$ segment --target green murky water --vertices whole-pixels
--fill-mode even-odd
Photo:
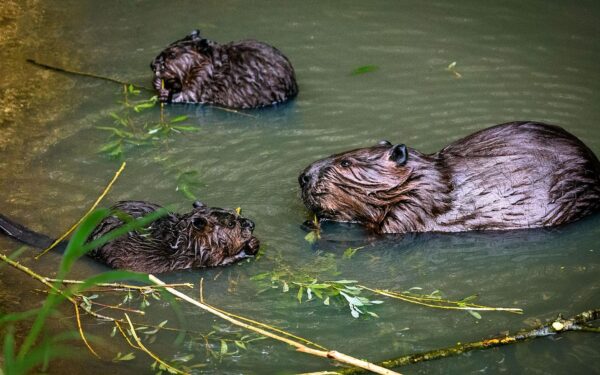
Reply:
[[[138,198],[184,210],[191,202],[177,192],[173,169],[197,171],[203,185],[194,191],[209,205],[242,208],[255,222],[266,253],[262,258],[228,268],[167,275],[164,280],[195,282],[205,277],[205,297],[214,305],[284,328],[331,348],[372,361],[489,337],[503,331],[523,328],[562,313],[567,316],[598,306],[600,299],[600,216],[564,227],[545,231],[370,238],[356,228],[328,226],[321,241],[310,246],[300,225],[309,216],[299,198],[296,179],[300,170],[317,158],[384,139],[405,143],[424,152],[433,152],[460,137],[487,126],[513,120],[535,120],[562,125],[600,154],[600,90],[599,3],[546,1],[449,2],[395,1],[302,2],[184,1],[165,3],[142,1],[129,2],[63,1],[33,5],[37,17],[24,16],[15,40],[4,45],[1,63],[9,77],[0,86],[5,99],[0,112],[0,211],[40,231],[57,236],[79,218],[120,164],[97,153],[107,134],[96,127],[111,124],[109,113],[119,109],[120,87],[100,81],[42,71],[23,62],[29,58],[150,85],[149,61],[166,45],[197,27],[209,38],[223,42],[248,38],[263,40],[280,48],[294,63],[301,92],[294,102],[277,108],[252,112],[250,117],[197,106],[167,106],[166,116],[188,115],[199,131],[175,137],[168,147],[132,150],[126,154],[127,168],[105,202]],[[480,321],[463,312],[432,310],[388,299],[373,309],[381,318],[352,318],[346,306],[326,306],[317,300],[298,304],[294,295],[276,290],[259,293],[261,286],[249,278],[277,267],[274,254],[280,254],[285,264],[295,269],[325,256],[340,274],[323,273],[323,278],[355,279],[368,286],[401,290],[419,286],[426,293],[436,290],[453,299],[478,293],[482,304],[524,308],[525,314],[482,313]],[[591,373],[600,371],[599,337],[588,334],[569,334],[557,340],[546,339],[405,368],[403,373]],[[247,350],[219,361],[207,356],[203,346],[189,341],[174,344],[174,335],[162,334],[149,346],[166,359],[194,353],[193,363],[206,363],[205,373],[257,374],[306,372],[327,369],[329,362],[297,353],[271,340],[253,342]],[[85,354],[72,361],[60,361],[50,368],[52,373],[150,372],[148,359],[140,353],[134,361],[118,364],[99,362]],[[129,350],[124,343],[109,340],[110,325],[88,323],[86,330],[106,339],[97,345],[107,358]],[[2,282],[22,296],[23,306],[41,298],[34,283],[17,283],[17,274],[3,267]],[[184,305],[184,328],[206,333],[219,321]],[[170,307],[154,302],[145,320],[157,323],[165,319],[177,322]],[[51,256],[29,265],[47,275],[55,270],[59,258]],[[81,278],[102,269],[82,260],[74,275]],[[357,66],[376,65],[378,70],[360,75],[350,75]],[[347,247],[366,246],[348,260],[341,256]],[[0,237],[0,247],[8,252],[18,248],[15,243]],[[461,78],[445,68],[454,61]],[[144,116],[157,119],[159,112],[154,108]]]

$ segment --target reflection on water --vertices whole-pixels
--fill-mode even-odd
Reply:
[[[300,87],[300,96],[287,105],[239,114],[200,106],[167,106],[167,117],[187,115],[199,131],[174,136],[167,147],[134,149],[126,154],[128,167],[106,200],[106,204],[125,199],[143,199],[185,210],[190,202],[178,192],[172,168],[197,171],[201,184],[194,193],[211,206],[239,207],[257,224],[256,234],[264,245],[264,257],[227,268],[164,275],[165,281],[205,282],[205,296],[212,304],[295,332],[331,348],[373,360],[484,338],[503,331],[522,328],[561,313],[567,316],[596,306],[600,296],[598,232],[598,216],[558,229],[491,233],[431,234],[373,238],[357,227],[335,224],[325,225],[322,239],[313,245],[306,242],[300,224],[309,217],[298,197],[297,178],[299,171],[317,158],[384,139],[405,143],[424,152],[435,152],[448,143],[486,126],[513,120],[535,120],[563,125],[600,155],[599,71],[600,49],[597,45],[599,6],[597,2],[562,3],[501,1],[486,5],[473,0],[456,3],[403,1],[285,3],[266,1],[259,6],[240,1],[171,3],[68,1],[44,4],[21,12],[23,20],[36,20],[3,42],[2,67],[11,72],[0,86],[5,100],[1,111],[0,212],[55,237],[79,218],[120,164],[96,152],[108,135],[97,127],[112,124],[110,113],[120,110],[121,88],[102,81],[42,71],[23,63],[25,57],[134,82],[150,82],[149,62],[165,46],[196,28],[219,42],[255,37],[275,45],[293,61]],[[401,290],[417,287],[428,294],[436,290],[455,300],[477,293],[481,304],[524,308],[525,314],[484,313],[480,321],[465,313],[432,310],[387,299],[374,309],[381,318],[352,319],[345,306],[311,301],[299,304],[294,295],[275,289],[261,292],[251,276],[275,269],[282,262],[295,269],[323,257],[330,259],[338,273],[321,276],[357,280],[368,286]],[[572,334],[557,341],[545,339],[495,351],[483,352],[407,368],[407,372],[432,373],[497,372],[597,372],[598,340],[594,335]],[[188,336],[181,344],[165,332],[150,346],[166,358],[193,353],[197,362],[208,361],[205,373],[290,373],[325,369],[328,363],[288,350],[284,345],[266,340],[251,343],[246,350],[220,361],[208,356],[204,347]],[[169,318],[170,324],[206,334],[220,321],[187,306],[180,306],[186,318],[181,324],[167,304],[153,302],[146,320],[157,323]],[[54,373],[89,371],[93,373],[147,371],[149,362],[140,355],[132,362],[115,364],[81,361],[61,361],[51,368]],[[32,291],[40,286],[24,282],[13,270],[1,269],[5,289],[22,289],[27,297],[19,308],[32,307],[41,296]],[[90,322],[86,330],[106,339],[97,345],[110,356],[130,349],[108,338],[111,326]],[[22,260],[44,274],[55,271],[59,256],[48,256],[40,262]],[[104,269],[83,259],[72,276],[81,278]],[[378,70],[353,76],[349,73],[364,65],[376,65]],[[141,120],[155,121],[160,112],[154,108],[139,116]],[[365,246],[349,259],[342,257],[346,248]],[[0,237],[0,248],[11,251],[18,245]],[[446,68],[455,60],[461,79]],[[15,304],[10,295],[1,299]]]

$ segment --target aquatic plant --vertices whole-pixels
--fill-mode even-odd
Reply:
[[[126,159],[127,154],[137,148],[144,148],[152,152],[153,159],[176,183],[175,189],[189,199],[196,200],[197,196],[194,192],[202,186],[199,171],[180,167],[176,162],[172,162],[165,151],[174,136],[189,132],[195,132],[199,131],[198,127],[192,126],[185,123],[189,117],[185,115],[181,115],[171,118],[165,116],[163,104],[160,104],[160,114],[156,120],[148,120],[147,111],[154,108],[158,105],[157,97],[140,98],[141,90],[130,84],[124,86],[120,94],[122,98],[119,102],[120,106],[119,110],[110,113],[111,125],[96,127],[108,133],[107,141],[99,147],[98,152],[112,158],[120,160]]]
[[[126,151],[131,148],[144,146],[163,145],[167,143],[172,135],[181,133],[199,131],[197,127],[183,124],[189,118],[185,114],[169,119],[165,118],[162,106],[158,121],[146,121],[140,114],[148,109],[154,108],[158,102],[156,95],[146,99],[138,99],[141,92],[132,85],[125,85],[122,91],[123,100],[119,102],[121,106],[120,110],[109,113],[114,123],[110,126],[100,126],[96,128],[109,132],[109,139],[99,148],[99,152],[117,159],[122,159]]]
[[[327,306],[334,302],[348,307],[352,316],[356,318],[364,314],[377,317],[376,313],[370,311],[370,307],[384,302],[377,300],[372,300],[361,295],[363,289],[356,286],[357,280],[323,280],[324,277],[334,277],[338,275],[336,259],[334,254],[330,253],[319,254],[300,268],[287,264],[280,253],[269,256],[275,263],[273,270],[260,273],[251,277],[251,280],[256,281],[262,289],[259,293],[278,288],[283,293],[294,294],[299,303],[319,300]]]

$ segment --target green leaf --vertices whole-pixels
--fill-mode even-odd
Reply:
[[[467,312],[475,318],[479,320],[483,318],[482,317],[478,312],[471,310],[467,310]]]
[[[122,140],[120,139],[116,139],[116,140],[109,142],[105,144],[99,149],[98,148],[98,152],[102,153],[110,151],[117,147],[121,144]]]
[[[199,131],[200,129],[196,127],[192,126],[173,126],[172,128],[177,130],[184,131]]]
[[[329,306],[330,304],[330,297],[328,297],[330,296],[326,297],[324,301],[323,300],[324,305],[325,305]]]
[[[220,352],[221,355],[226,355],[228,351],[228,347],[227,343],[223,340],[220,340],[221,343]]]
[[[304,288],[301,286],[299,289],[297,296],[297,298],[300,304],[302,302],[303,290]]]
[[[247,350],[247,348],[244,342],[236,340],[235,342],[236,346],[237,346],[242,349],[245,350]]]
[[[181,115],[169,120],[170,123],[176,123],[186,121],[189,117],[186,115]]]
[[[153,102],[144,102],[139,104],[138,104],[133,107],[134,111],[139,113],[140,112],[145,109],[151,108],[155,106],[155,103]]]
[[[363,65],[365,66],[361,66],[355,69],[351,72],[351,75],[358,75],[373,72],[377,71],[379,68],[378,66],[374,65]]]
[[[250,280],[259,281],[257,280],[262,280],[266,278],[271,275],[271,272],[264,272],[259,274],[258,274],[254,276],[250,277]]]
[[[304,238],[308,243],[313,244],[317,241],[317,235],[315,231],[312,231],[308,233]]]
[[[288,292],[289,290],[289,284],[288,286],[287,282],[284,281],[283,283],[282,290],[284,292]]]
[[[122,355],[119,351],[115,358],[113,358],[112,362],[125,361],[129,361],[135,359],[135,355],[133,352],[127,353],[129,354]]]

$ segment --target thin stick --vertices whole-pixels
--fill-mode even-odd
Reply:
[[[245,323],[235,319],[223,313],[218,311],[214,308],[205,304],[195,300],[184,294],[172,288],[166,288],[167,291],[183,300],[196,306],[231,323],[262,335],[285,343],[296,348],[297,351],[325,358],[333,359],[353,366],[356,366],[375,373],[389,375],[398,373],[392,371],[362,360],[334,351],[326,351],[313,349],[290,339],[275,334],[265,330]],[[149,275],[149,279],[153,282],[159,285],[164,285],[164,283],[153,275]]]
[[[201,278],[200,283],[200,302],[222,313],[234,318],[266,328],[270,330],[284,335],[295,339],[323,350],[328,350],[322,346],[304,338],[300,337],[278,328],[267,324],[263,323],[241,316],[225,311],[204,302],[203,289],[203,278]]]
[[[127,289],[144,291],[145,292],[150,292],[154,291],[157,287],[161,289],[165,287],[181,287],[194,288],[194,283],[181,283],[165,284],[165,286],[157,286],[159,285],[152,286],[148,285],[142,286],[125,284],[117,283],[99,283],[94,285],[95,287],[118,288],[122,290],[127,290]],[[85,282],[80,280],[60,279],[56,279],[52,278],[44,277],[45,280],[51,282],[59,282],[65,284],[82,284]]]
[[[82,339],[82,340],[90,352],[99,359],[101,359],[101,358],[93,349],[88,342],[84,334],[80,318],[79,309],[78,305],[74,303],[74,307],[76,315],[76,319],[78,327],[79,332]]]
[[[51,70],[73,75],[83,76],[91,78],[99,79],[118,84],[123,85],[132,86],[151,92],[155,91],[153,89],[137,84],[135,84],[110,77],[98,75],[96,74],[68,69],[49,65],[32,59],[26,59],[27,62],[40,67]]]
[[[35,60],[31,59],[26,59],[27,62],[42,68],[73,75],[77,75],[92,78],[99,79],[121,85],[129,86],[130,85],[148,92],[154,93],[154,89],[139,84],[135,84],[110,77],[98,75],[96,74],[68,69],[54,66],[39,62]],[[219,110],[253,118],[257,118],[257,116],[245,113],[232,109],[215,105],[209,105],[212,107]],[[162,86],[164,89],[164,80]],[[161,102],[161,109],[163,105]]]
[[[201,278],[200,281],[199,290],[200,298],[200,302],[203,303],[204,303],[203,288],[203,278]]]
[[[500,335],[492,338],[479,341],[456,345],[451,347],[403,356],[397,358],[384,361],[379,363],[380,366],[388,368],[394,368],[406,365],[455,356],[474,350],[482,350],[512,344],[530,339],[559,334],[568,331],[584,331],[585,323],[595,320],[600,319],[600,308],[583,312],[569,319],[564,319],[560,316],[553,321],[530,330],[523,330],[511,335]],[[358,374],[364,372],[359,369],[344,369],[337,372],[340,374]]]
[[[121,307],[117,305],[110,305],[97,302],[93,301],[90,301],[91,304],[100,306],[105,309],[111,309],[129,312],[134,313],[141,315],[145,315],[145,312],[141,310],[134,309]],[[99,309],[97,310],[101,310],[103,309]]]
[[[74,304],[78,304],[78,301],[61,290],[57,288],[43,277],[39,275],[27,267],[22,265],[18,262],[16,262],[7,257],[3,254],[0,254],[0,260],[4,261],[13,267],[27,274],[31,277],[39,281],[57,293],[61,295],[69,301]],[[99,314],[84,306],[82,307],[85,312],[97,318],[112,321],[116,320],[114,318]]]
[[[378,294],[402,300],[407,302],[429,307],[444,309],[460,310],[483,311],[504,311],[517,314],[522,314],[523,310],[519,308],[490,307],[479,305],[465,303],[465,306],[445,306],[437,304],[423,302],[419,297],[407,295],[404,294],[377,289],[373,289],[359,284],[358,287],[365,289]],[[439,303],[446,303],[458,305],[456,301],[439,300]],[[437,299],[430,298],[432,299],[426,298],[425,300],[434,301]]]
[[[136,335],[135,329],[128,315],[125,313],[126,319],[130,327],[131,334],[142,351],[146,352],[147,354],[157,362],[166,367],[169,373],[180,374],[186,374],[186,373],[176,368],[171,366],[162,360],[143,345],[140,338]]]
[[[56,240],[46,249],[41,253],[34,257],[36,260],[40,258],[71,234],[84,220],[98,205],[103,198],[104,198],[118,178],[126,166],[126,162],[123,162],[121,166],[112,179],[91,207],[76,224],[75,224],[65,233]]]
[[[127,335],[124,331],[120,325],[118,321],[114,321],[115,324],[118,329],[127,342],[130,346],[137,350],[141,350],[141,348],[137,346],[134,345],[130,340]]]

